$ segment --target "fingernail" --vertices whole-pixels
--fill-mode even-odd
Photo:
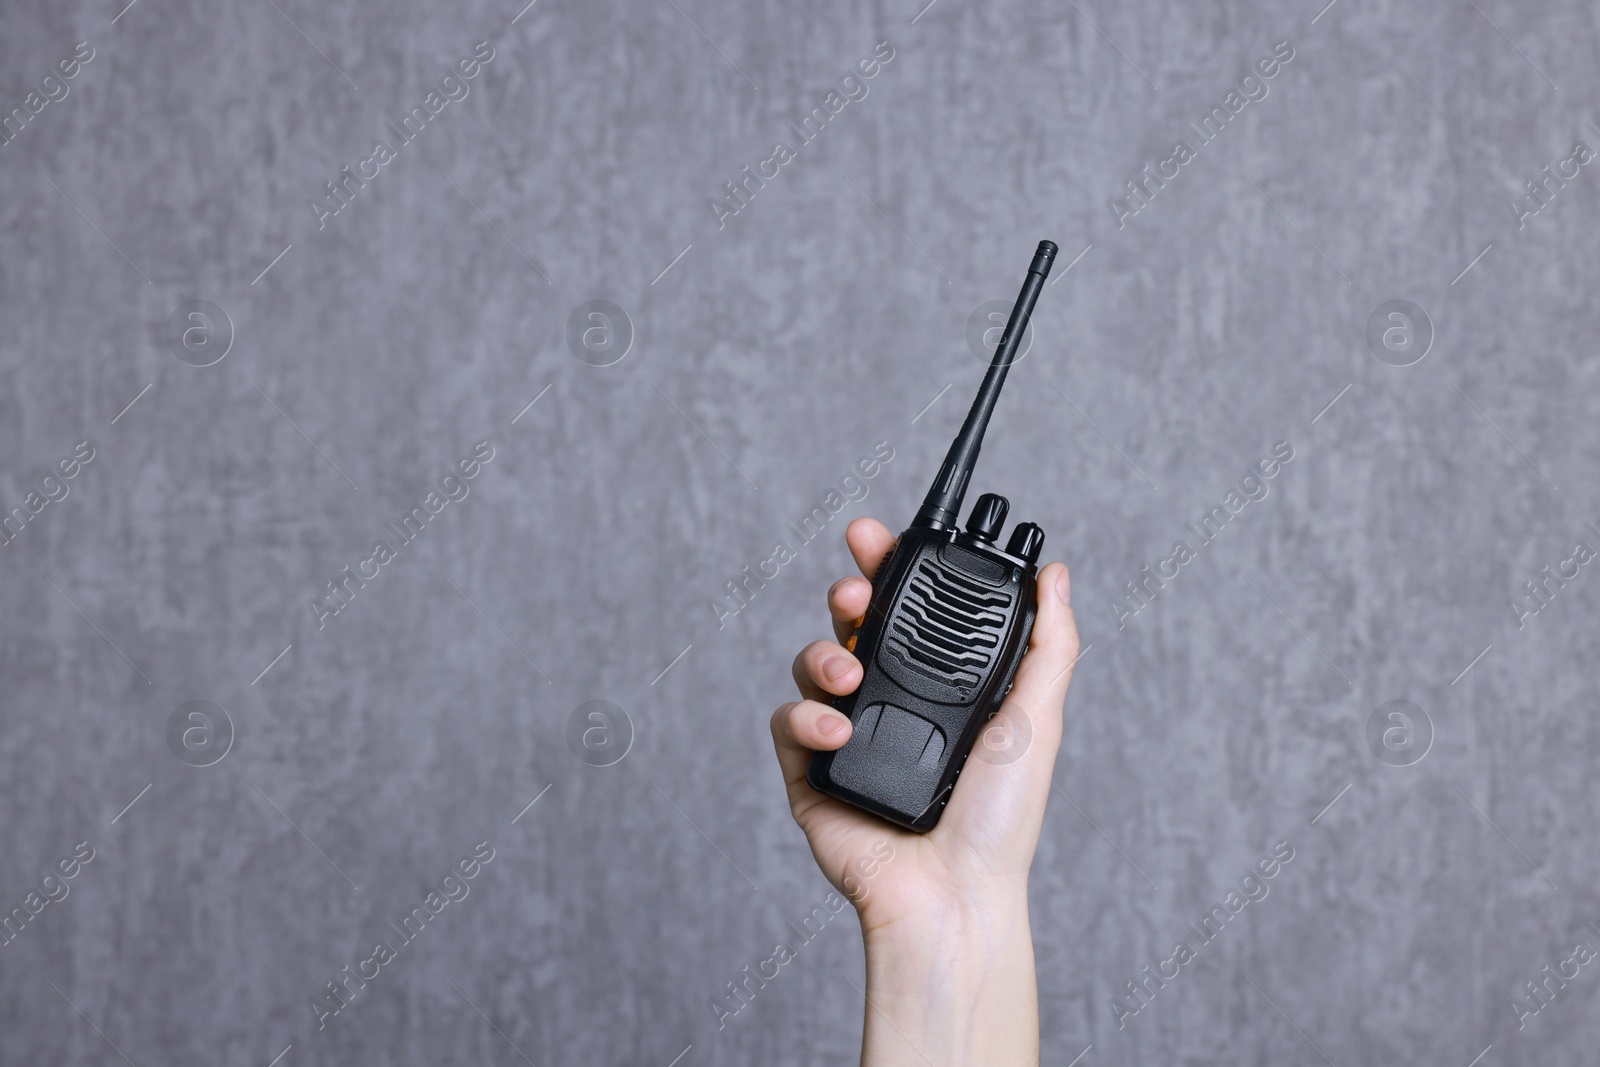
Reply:
[[[826,714],[819,719],[817,725],[818,731],[827,738],[836,735],[844,728],[845,720],[837,714]]]
[[[1068,572],[1064,567],[1059,573],[1055,583],[1056,592],[1060,600],[1065,604],[1070,605],[1070,577]]]
[[[822,665],[823,674],[830,681],[837,681],[851,670],[851,662],[845,657],[836,655],[825,659]]]

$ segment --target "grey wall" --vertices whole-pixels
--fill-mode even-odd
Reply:
[[[861,961],[853,918],[840,916],[720,1031],[712,1003],[828,892],[787,812],[766,729],[798,647],[827,631],[823,591],[849,568],[841,530],[855,514],[908,521],[982,372],[966,331],[980,303],[1011,297],[1038,238],[1063,248],[978,471],[1071,565],[1084,644],[1032,890],[1046,1063],[1458,1064],[1591,1064],[1600,1032],[1600,965],[1587,966],[1518,1031],[1522,984],[1599,941],[1593,568],[1515,611],[1526,582],[1595,546],[1597,175],[1585,166],[1535,214],[1524,183],[1599,141],[1596,8],[1580,3],[1123,4],[816,4],[488,2],[351,6],[279,0],[9,3],[0,18],[0,103],[8,114],[80,40],[95,57],[1,149],[0,506],[26,509],[45,469],[87,440],[95,454],[4,548],[2,908],[26,908],[42,873],[86,841],[95,855],[0,951],[0,1062],[256,1064],[428,1063],[693,1065],[849,1062],[859,1037]],[[482,841],[495,857],[321,1032],[309,1003]],[[894,455],[829,527],[721,627],[714,601],[882,440]],[[483,440],[494,459],[334,617],[308,605]],[[494,58],[334,216],[308,206],[482,40]],[[737,213],[720,219],[707,200],[759,161],[882,40],[894,58]],[[1208,546],[1187,530],[1280,441],[1294,455]],[[1192,928],[1280,840],[1294,857],[1208,945]],[[1282,40],[1294,56],[1208,144],[1191,128]],[[1197,957],[1118,1029],[1117,996],[1182,939]],[[624,309],[632,345],[587,353],[568,317],[597,298]],[[1136,615],[1123,590],[1181,539],[1197,553]],[[1132,215],[1125,184],[1183,140],[1194,155]],[[1368,322],[1390,300],[1412,301],[1412,344],[1368,343]],[[568,742],[577,708],[600,699],[622,711],[586,748]],[[182,304],[220,306],[183,347]]]

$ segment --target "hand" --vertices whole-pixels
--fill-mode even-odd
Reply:
[[[771,728],[792,811],[822,871],[855,905],[868,946],[869,999],[878,1010],[882,999],[910,998],[908,1009],[927,1025],[900,1013],[895,1030],[915,1053],[905,1061],[921,1063],[935,1049],[920,1047],[911,1033],[920,1032],[954,1062],[1017,1063],[1028,1061],[1025,1046],[1006,1059],[1031,1015],[1032,1059],[1037,1061],[1037,1009],[1026,900],[1027,878],[1041,828],[1062,731],[1061,710],[1079,648],[1066,566],[1052,562],[1038,576],[1038,616],[1012,691],[977,743],[1004,757],[986,760],[976,749],[938,825],[926,835],[905,831],[812,789],[804,777],[814,750],[838,750],[850,736],[851,722],[828,704],[832,697],[853,692],[864,677],[861,663],[837,641],[815,641],[797,656],[792,670],[803,700],[778,707]],[[827,595],[836,638],[844,641],[870,601],[871,585],[865,578],[849,577],[836,582]],[[862,573],[871,576],[895,542],[890,530],[872,519],[857,519],[847,529],[846,540]],[[901,1062],[889,1048],[873,1055],[874,1012],[869,1009],[864,1063]],[[931,982],[960,1003],[940,1006],[927,999]],[[1007,738],[1025,751],[1004,749]],[[971,983],[970,998],[955,992]],[[962,1035],[943,1032],[959,1024]],[[1000,982],[989,974],[1000,964]],[[971,1042],[970,1059],[959,1049]],[[1025,979],[1017,973],[1025,955]],[[893,1046],[893,1034],[878,1035]]]

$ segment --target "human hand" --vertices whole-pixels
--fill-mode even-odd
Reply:
[[[803,700],[778,707],[771,727],[794,818],[806,834],[821,870],[856,905],[867,932],[915,915],[983,898],[995,889],[1024,890],[1046,805],[1062,727],[1061,710],[1078,650],[1078,637],[1069,602],[1069,577],[1063,564],[1051,563],[1039,573],[1038,612],[1028,650],[1000,713],[986,726],[938,825],[925,835],[903,830],[811,788],[804,776],[814,750],[838,750],[851,735],[850,720],[830,707],[831,698],[853,692],[863,678],[863,666],[841,643],[867,608],[872,588],[866,577],[847,577],[835,583],[827,596],[837,641],[814,641],[797,655],[792,670]],[[890,531],[874,519],[857,519],[847,529],[846,540],[862,573],[870,576],[895,543]],[[885,862],[885,840],[892,846],[893,859]]]

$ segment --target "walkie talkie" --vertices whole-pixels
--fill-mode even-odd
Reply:
[[[834,701],[834,707],[852,720],[853,733],[843,748],[815,754],[806,776],[813,788],[914,831],[925,832],[937,825],[978,734],[1011,688],[1035,621],[1037,563],[1045,535],[1033,522],[1016,525],[1003,552],[996,545],[1010,505],[1002,495],[982,494],[963,531],[956,528],[963,499],[992,412],[1058,248],[1053,242],[1041,241],[972,407],[916,517],[874,575],[871,603],[847,645],[863,663],[864,677],[856,691]]]

